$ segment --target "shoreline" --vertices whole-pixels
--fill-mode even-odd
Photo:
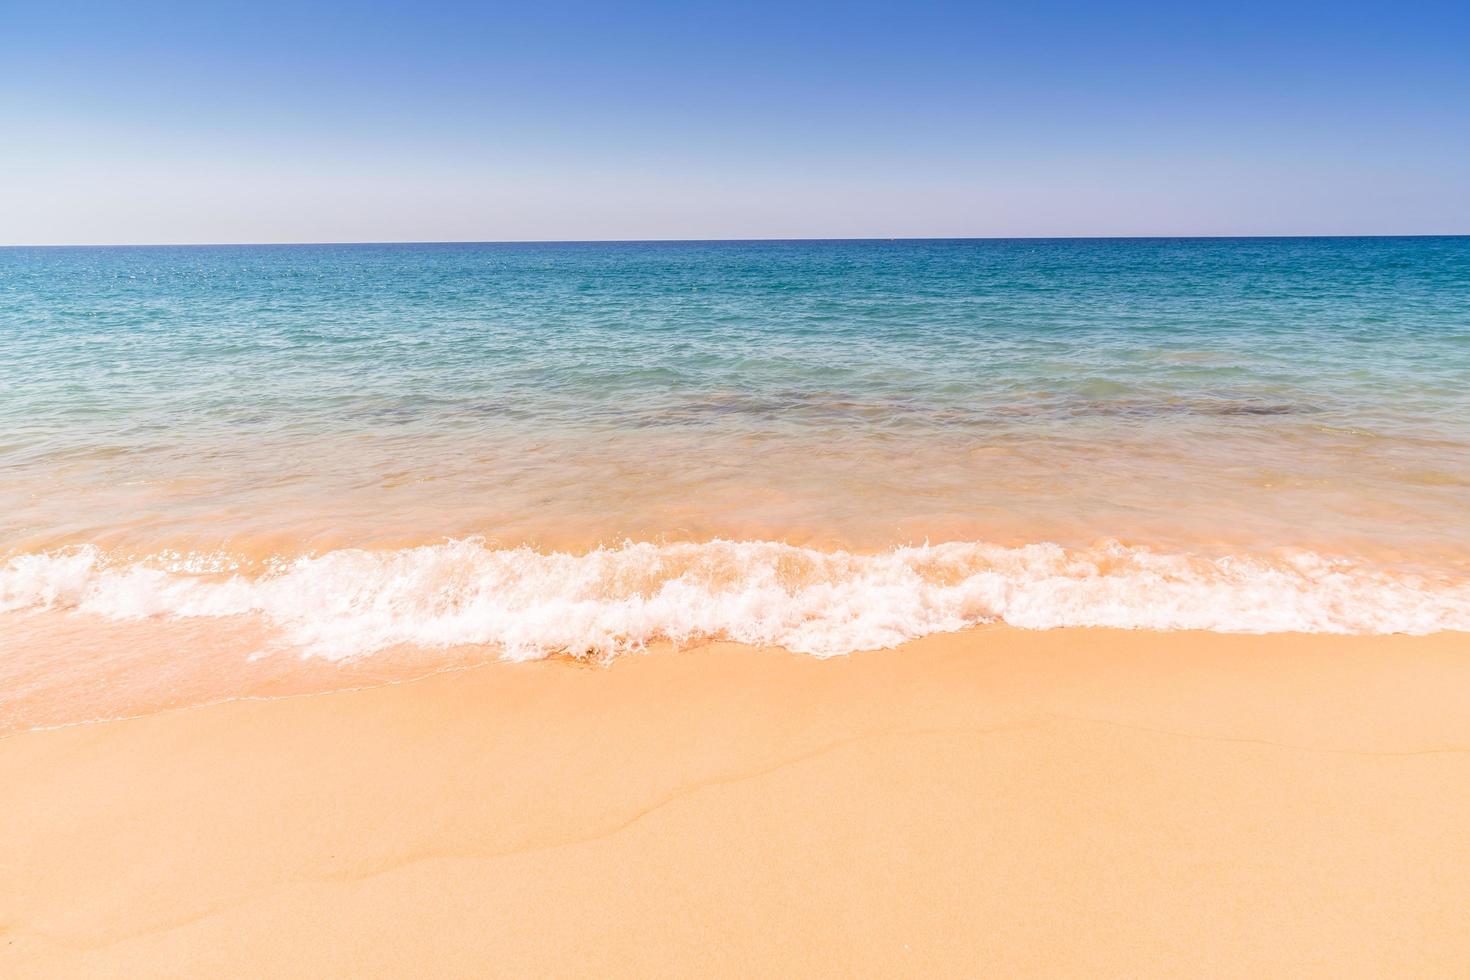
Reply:
[[[1255,635],[983,627],[829,660],[726,643],[625,655],[603,668],[560,659],[470,667],[346,691],[214,703],[130,718],[13,734],[0,740],[0,780],[14,789],[0,821],[0,972],[28,975],[390,975],[416,971],[626,975],[766,972],[867,975],[1268,972],[1318,975],[1457,974],[1470,967],[1470,935],[1460,920],[1470,896],[1470,721],[1461,696],[1470,680],[1470,636]]]
[[[1429,635],[1446,630],[1470,631],[1470,572],[1425,573],[1287,549],[1273,555],[1167,553],[1106,538],[1081,551],[1046,542],[1017,547],[959,540],[874,554],[818,550],[777,541],[636,542],[580,555],[488,546],[481,540],[463,539],[383,552],[346,549],[281,563],[253,576],[209,564],[198,555],[114,560],[93,549],[13,557],[0,565],[0,592],[8,655],[0,660],[0,736],[78,721],[140,716],[164,708],[243,697],[322,692],[410,678],[499,659],[532,659],[560,650],[595,659],[670,642],[701,644],[713,637],[821,657],[894,647],[919,637],[952,633],[993,622],[1024,629],[1097,628],[1218,631],[1231,634]]]

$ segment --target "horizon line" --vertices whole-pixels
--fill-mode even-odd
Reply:
[[[293,241],[137,242],[31,243],[0,243],[0,249],[167,248],[290,247],[392,246],[413,245],[620,245],[696,244],[932,242],[1011,241],[1172,241],[1396,239],[1401,238],[1470,238],[1470,232],[1432,232],[1425,233],[1316,234],[1186,234],[1164,235],[1006,235],[984,236],[889,236],[675,238],[508,239],[465,239]]]

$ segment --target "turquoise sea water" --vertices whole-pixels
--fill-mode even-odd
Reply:
[[[981,510],[1003,525],[983,482],[1009,480],[1004,463],[939,488],[894,467],[933,446],[939,466],[955,453],[1023,446],[1035,456],[1017,466],[1043,492],[1073,493],[1046,480],[1049,464],[1120,470],[1120,495],[1149,465],[1109,447],[1179,448],[1178,458],[1158,461],[1172,479],[1209,481],[1218,466],[1255,470],[1261,479],[1360,482],[1404,499],[1456,505],[1470,469],[1470,238],[826,242],[55,249],[0,249],[0,359],[8,366],[0,419],[7,484],[51,483],[61,469],[82,481],[191,480],[225,496],[260,489],[261,467],[299,469],[270,504],[289,507],[293,495],[371,491],[371,483],[446,479],[472,454],[527,491],[500,510],[582,503],[564,484],[584,455],[588,480],[666,479],[669,466],[718,470],[758,463],[761,453],[834,453],[846,464],[825,475],[877,493],[895,479],[957,497],[936,507],[953,519]],[[9,496],[7,538],[77,528],[70,519]],[[839,521],[864,543],[925,534],[884,500],[879,519]],[[596,536],[669,531],[633,505],[615,502]],[[820,531],[828,504],[815,500],[763,523],[788,534]],[[139,517],[133,504],[85,525],[99,533]],[[526,513],[498,513],[532,539],[548,531]],[[187,509],[149,515],[160,527],[189,525]],[[273,515],[241,509],[242,524],[269,529]],[[625,457],[617,465],[599,455],[606,439]],[[1125,533],[1128,527],[1093,526],[1081,533]]]
[[[976,622],[1365,630],[1463,628],[1470,605],[1470,238],[1019,240],[0,249],[0,621],[60,616],[100,623],[252,616],[289,648],[350,659],[402,643],[538,654],[553,649],[616,649],[665,636],[729,635],[829,653]]]

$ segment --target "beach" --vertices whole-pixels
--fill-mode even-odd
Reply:
[[[81,3],[4,9],[0,179],[0,980],[370,978],[1470,979],[1470,4],[1171,4]]]
[[[487,666],[355,691],[222,703],[1,738],[0,973],[9,976],[741,975],[1452,976],[1470,971],[1470,829],[1470,717],[1462,708],[1470,673],[1470,636],[1269,635],[1061,629],[1029,632],[995,625],[831,660],[722,643],[625,655],[602,667],[562,658]]]
[[[517,243],[0,249],[0,708],[0,976],[1463,976],[1470,972],[1470,713],[1470,384],[1470,237]]]

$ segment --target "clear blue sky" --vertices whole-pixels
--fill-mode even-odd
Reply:
[[[0,0],[0,243],[1208,234],[1470,233],[1470,3],[1052,3],[880,4],[726,3],[330,4],[76,3]]]

